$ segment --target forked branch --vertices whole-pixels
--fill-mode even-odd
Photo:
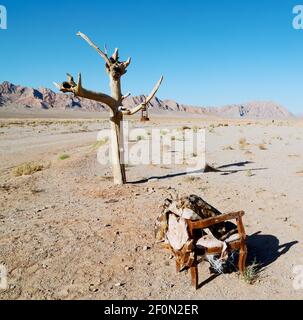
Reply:
[[[54,82],[54,85],[62,92],[67,93],[69,92],[74,94],[79,97],[85,98],[97,101],[103,103],[107,105],[111,108],[115,108],[116,104],[116,100],[111,97],[108,95],[103,93],[99,93],[89,90],[86,89],[82,87],[82,78],[80,73],[79,72],[77,84],[76,82],[75,82],[73,77],[69,74],[67,74],[67,81],[60,84]]]
[[[160,79],[158,82],[151,93],[145,100],[145,101],[132,109],[131,109],[120,107],[120,111],[121,111],[123,115],[133,115],[135,114],[146,107],[151,100],[153,99],[157,92],[163,80],[163,76],[162,75]]]
[[[108,66],[112,65],[111,64],[111,63],[106,53],[105,53],[96,46],[86,35],[81,32],[78,32],[77,35],[84,39],[88,44],[94,48],[105,61]]]
[[[114,67],[116,63],[117,64],[124,69],[122,71],[121,73],[123,74],[127,71],[125,71],[130,64],[131,62],[131,58],[128,58],[128,60],[124,62],[119,62],[119,52],[118,48],[116,48],[112,56],[109,58],[106,46],[105,47],[105,53],[84,34],[82,32],[78,32],[77,35],[81,37],[83,39],[101,55],[101,57],[105,60],[107,68],[110,69],[110,67]]]

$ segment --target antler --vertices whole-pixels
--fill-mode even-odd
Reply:
[[[145,100],[146,101],[133,108],[134,109],[129,109],[122,107],[119,108],[120,112],[122,112],[123,115],[133,115],[146,107],[151,100],[153,99],[157,92],[163,80],[163,76],[162,75],[160,79],[158,82],[151,93]]]
[[[98,52],[109,66],[111,65],[111,63],[106,53],[105,53],[99,49],[100,48],[96,46],[86,35],[81,32],[78,32],[77,35],[84,39],[84,40]]]

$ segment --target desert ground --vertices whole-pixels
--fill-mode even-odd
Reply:
[[[0,264],[4,264],[8,271],[8,289],[0,291],[0,299],[250,299],[303,299],[303,289],[295,291],[293,284],[296,276],[293,272],[294,266],[303,265],[303,196],[303,120],[275,121],[200,119],[202,118],[173,119],[157,117],[144,124],[133,120],[133,126],[149,128],[176,128],[193,127],[206,129],[206,162],[221,170],[193,176],[185,174],[186,168],[181,165],[133,165],[127,167],[128,184],[124,186],[113,186],[110,165],[101,165],[97,160],[97,135],[100,130],[109,127],[105,118],[75,119],[38,119],[13,119],[7,116],[0,119]],[[186,272],[176,274],[174,258],[154,240],[154,223],[160,212],[159,207],[173,188],[181,195],[196,194],[223,212],[243,210],[249,250],[248,265],[255,260],[259,265],[259,272],[254,282],[250,285],[236,272],[214,276],[210,274],[208,262],[199,264],[199,280],[202,285],[197,291],[191,287],[190,274]],[[17,169],[26,162],[34,162],[41,165],[40,170],[24,176],[16,176]]]

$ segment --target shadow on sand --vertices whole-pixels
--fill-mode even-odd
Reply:
[[[247,242],[248,248],[248,252],[247,265],[250,265],[255,259],[259,265],[259,271],[264,269],[274,262],[281,256],[287,253],[292,247],[298,243],[298,241],[292,241],[284,244],[280,244],[280,242],[278,238],[272,235],[261,234],[261,231],[260,231],[248,237]]]
[[[139,184],[146,183],[150,180],[156,179],[158,180],[162,180],[177,177],[196,174],[200,174],[213,172],[214,173],[218,173],[222,175],[226,175],[233,174],[239,172],[256,171],[267,170],[267,168],[260,168],[244,169],[228,170],[224,170],[225,168],[234,167],[244,167],[245,165],[255,163],[250,161],[246,161],[244,162],[233,163],[229,164],[223,165],[217,168],[215,168],[207,164],[204,170],[203,169],[192,171],[187,171],[176,173],[169,174],[161,176],[154,176],[135,181],[129,182],[127,183],[132,184]]]
[[[281,256],[287,253],[292,247],[298,243],[298,241],[294,241],[284,244],[280,244],[279,239],[272,235],[261,234],[261,230],[252,235],[247,237],[248,255],[246,265],[247,266],[251,265],[255,260],[258,265],[256,268],[258,273],[262,271],[267,267],[274,262]],[[221,274],[217,273],[213,273],[209,277],[205,279],[199,284],[198,289],[209,283]],[[234,263],[227,268],[224,273],[231,273],[237,271],[237,266],[238,256],[237,254]]]

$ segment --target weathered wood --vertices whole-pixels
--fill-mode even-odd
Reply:
[[[240,212],[234,212],[220,215],[212,218],[208,218],[203,220],[195,221],[189,221],[188,220],[189,230],[200,229],[204,229],[209,227],[229,220],[236,219],[244,215],[244,212],[242,211],[238,211]]]
[[[236,240],[227,244],[227,250],[239,250],[239,258],[238,265],[239,271],[243,274],[245,267],[246,259],[247,255],[246,236],[242,218],[245,214],[243,211],[229,213],[199,221],[188,221],[189,230],[189,234],[194,237],[195,230],[204,229],[216,224],[224,222],[229,220],[236,219],[237,223],[237,227],[239,235],[239,240]],[[205,248],[206,254],[221,254],[222,250],[222,247],[214,247],[210,248]],[[195,280],[196,278],[198,282],[198,273],[196,276],[197,269],[191,268],[192,285],[197,289],[197,283]]]
[[[195,258],[195,262],[194,265],[190,268],[191,274],[191,275],[192,284],[197,291],[198,288],[198,268],[197,263]]]
[[[240,246],[239,259],[238,266],[239,270],[243,275],[246,265],[247,250],[246,241],[246,235],[243,223],[243,222],[241,215],[238,219],[237,217],[237,224],[238,230],[240,237]]]
[[[133,115],[147,107],[148,103],[150,102],[157,92],[163,80],[163,76],[162,75],[160,79],[158,82],[151,93],[145,100],[144,102],[140,104],[136,107],[132,109],[125,109],[127,108],[121,109],[123,115]]]
[[[79,32],[78,31],[77,36],[83,37],[82,38],[100,54],[105,61],[106,63],[110,64],[110,60],[108,58],[107,54],[100,50],[86,35],[81,32]]]
[[[163,76],[159,81],[151,93],[144,102],[132,109],[126,109],[122,107],[122,101],[127,97],[122,95],[121,84],[121,78],[127,71],[127,69],[131,62],[131,58],[129,58],[123,62],[119,61],[119,52],[117,47],[110,59],[107,54],[107,49],[105,53],[84,34],[81,31],[76,34],[86,41],[89,45],[95,49],[100,56],[104,59],[106,70],[110,79],[111,96],[107,95],[103,93],[99,93],[86,89],[82,87],[81,74],[79,74],[78,83],[75,83],[73,77],[68,74],[68,80],[60,84],[54,83],[59,90],[65,93],[72,93],[77,96],[101,102],[109,106],[111,110],[110,120],[111,128],[111,144],[112,166],[114,181],[115,184],[126,184],[126,179],[125,166],[123,160],[123,133],[122,122],[124,114],[132,115],[139,111],[146,106],[155,95],[163,81]]]

